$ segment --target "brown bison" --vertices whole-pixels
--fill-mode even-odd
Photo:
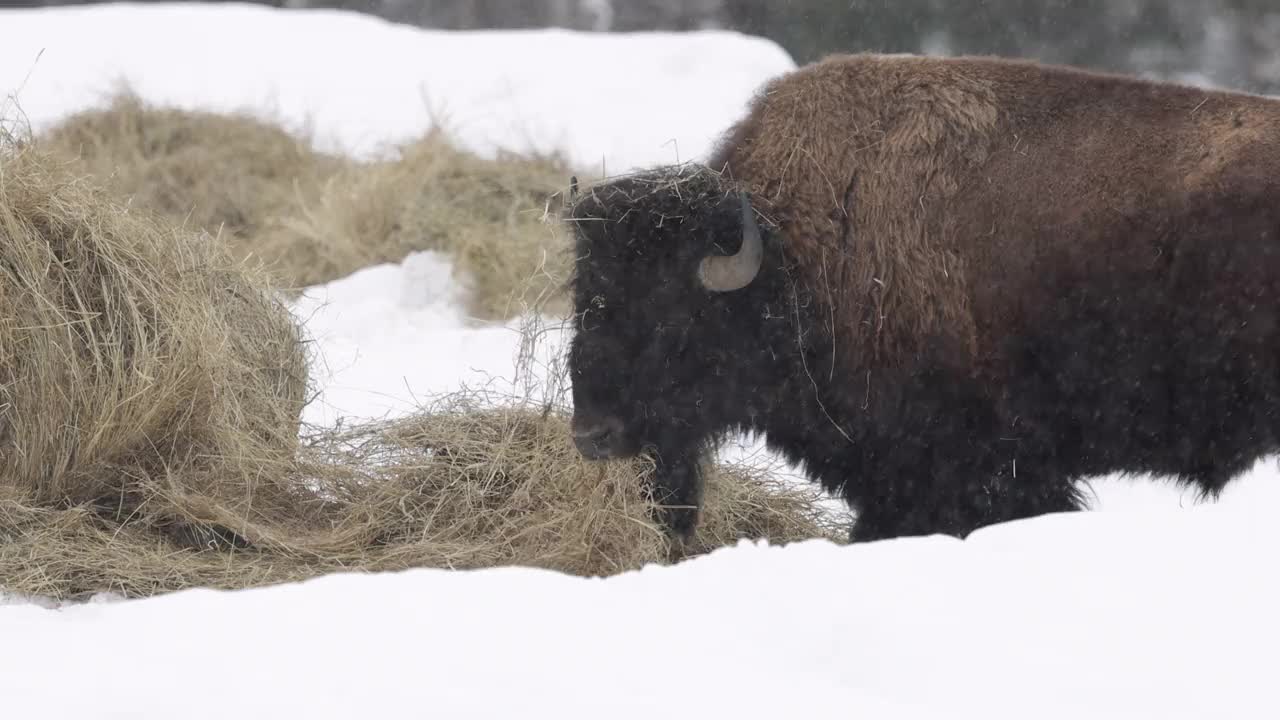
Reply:
[[[1257,459],[1280,448],[1280,100],[990,58],[832,57],[770,82],[706,164],[628,176],[586,190],[568,214],[578,247],[573,292],[578,326],[570,350],[575,439],[583,455],[601,460],[651,450],[670,528],[681,535],[692,531],[700,498],[699,460],[726,431],[751,430],[849,504],[857,514],[854,541],[933,532],[962,536],[985,524],[1081,507],[1080,478],[1114,472],[1170,475],[1213,496]]]

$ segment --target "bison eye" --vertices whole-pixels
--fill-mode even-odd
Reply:
[[[603,309],[605,306],[605,298],[601,295],[597,295],[592,298],[591,303],[596,309]]]

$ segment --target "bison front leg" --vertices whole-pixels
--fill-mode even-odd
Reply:
[[[658,509],[658,519],[672,537],[681,541],[690,541],[696,528],[701,506],[703,493],[702,460],[704,454],[701,447],[687,443],[679,443],[653,449],[655,468],[652,478],[653,499]]]

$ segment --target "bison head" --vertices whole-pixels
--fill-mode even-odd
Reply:
[[[660,485],[681,485],[671,478],[674,466],[692,459],[715,433],[742,420],[731,418],[727,401],[742,391],[740,368],[758,364],[746,358],[759,355],[760,324],[767,313],[763,299],[769,292],[769,252],[778,253],[757,221],[749,196],[709,170],[680,169],[624,178],[585,191],[568,215],[577,242],[573,293],[576,327],[569,354],[574,406],[573,429],[576,446],[589,459],[624,458],[652,449],[658,457]],[[666,488],[682,496],[680,486]]]

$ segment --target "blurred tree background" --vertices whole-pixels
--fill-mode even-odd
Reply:
[[[559,27],[583,30],[623,32],[653,30],[729,29],[769,37],[787,49],[799,64],[836,52],[872,51],[941,54],[1000,54],[1270,93],[1280,92],[1280,0],[257,0],[265,4],[293,8],[345,8],[419,26],[448,29],[475,29]],[[29,4],[75,4],[79,0],[48,0]]]

